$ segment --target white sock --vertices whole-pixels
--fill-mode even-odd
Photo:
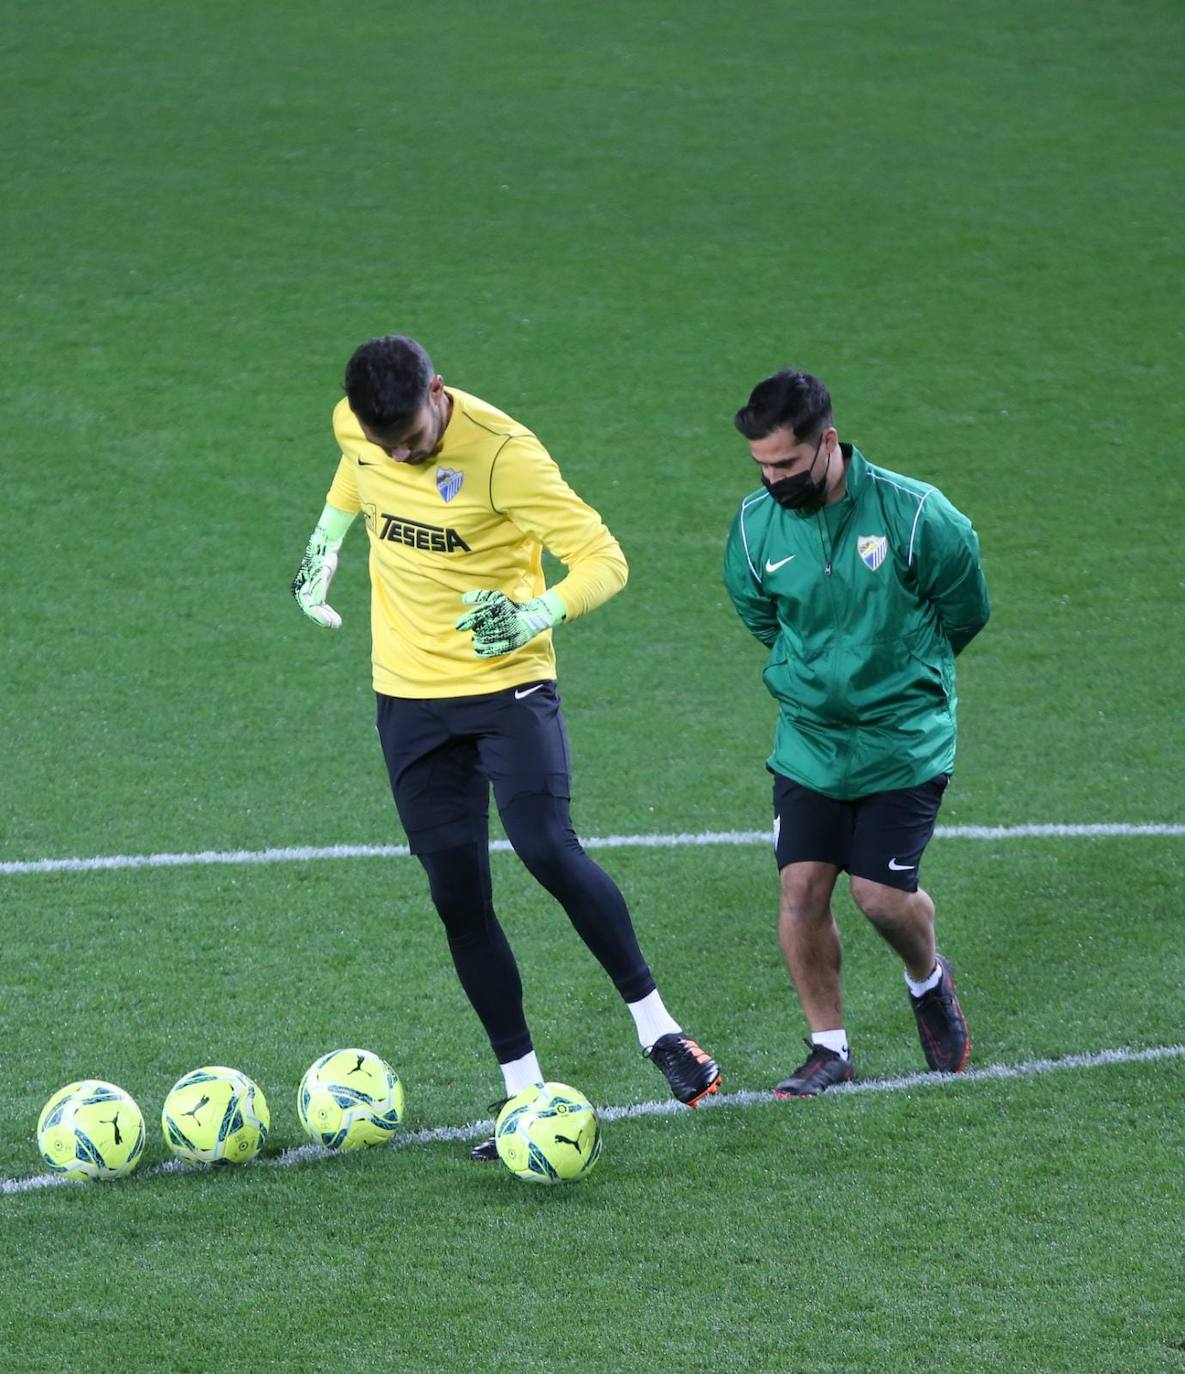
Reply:
[[[636,1002],[626,1003],[634,1020],[639,1040],[643,1048],[647,1049],[665,1034],[681,1032],[681,1027],[669,1014],[656,988],[645,997]]]
[[[929,977],[921,982],[916,982],[910,978],[907,969],[904,975],[909,991],[914,997],[918,997],[937,986],[941,980],[942,974],[941,965],[936,962],[935,967]]]
[[[525,1088],[535,1084],[540,1084],[544,1081],[536,1054],[533,1050],[519,1058],[499,1065],[503,1075],[506,1095],[512,1097]]]
[[[850,1053],[845,1028],[838,1028],[824,1031],[812,1032],[810,1038],[812,1044],[820,1045],[839,1054],[845,1061],[850,1059]]]

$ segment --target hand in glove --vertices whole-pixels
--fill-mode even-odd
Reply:
[[[327,504],[310,538],[299,568],[290,589],[301,611],[316,623],[326,628],[337,629],[342,624],[340,614],[326,603],[328,588],[336,570],[338,551],[355,516]]]
[[[485,658],[502,655],[521,647],[540,633],[562,622],[566,613],[562,601],[554,592],[546,592],[541,596],[523,603],[516,603],[502,592],[493,590],[478,590],[464,593],[462,602],[473,607],[455,623],[459,631],[472,631],[475,652],[478,657]]]

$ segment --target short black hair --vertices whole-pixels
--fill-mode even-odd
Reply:
[[[344,386],[352,411],[369,429],[382,433],[400,429],[413,419],[425,402],[435,372],[429,355],[417,341],[407,336],[389,335],[369,340],[356,349],[346,367]]]
[[[825,385],[818,378],[786,367],[760,382],[752,391],[746,404],[737,412],[734,422],[740,433],[750,440],[765,438],[775,430],[782,428],[791,429],[799,442],[812,441],[834,422],[830,395]]]

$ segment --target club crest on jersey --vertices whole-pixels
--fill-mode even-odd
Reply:
[[[883,563],[888,550],[887,538],[883,536],[857,536],[857,551],[864,564],[872,571],[876,571]]]
[[[449,468],[437,467],[435,477],[437,488],[442,498],[446,503],[451,501],[458,493],[463,481],[463,474]]]

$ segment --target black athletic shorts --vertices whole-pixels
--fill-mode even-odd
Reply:
[[[917,891],[921,857],[934,831],[938,810],[950,776],[944,773],[914,788],[891,790],[850,801],[839,801],[811,790],[775,772],[773,791],[775,848],[779,871],[789,863],[813,861],[833,864],[853,875],[908,892]]]
[[[406,699],[377,694],[377,727],[399,816],[413,853],[430,853],[473,841],[485,843],[488,833],[488,802],[491,783],[500,809],[522,793],[570,798],[570,755],[559,695],[554,681],[533,681],[490,694],[438,699]]]

